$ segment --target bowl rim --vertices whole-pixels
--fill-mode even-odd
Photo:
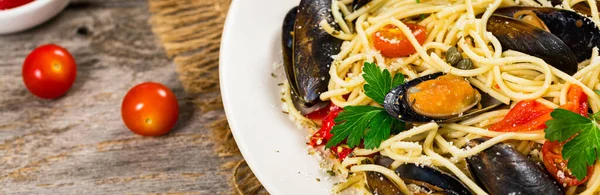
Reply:
[[[38,10],[45,6],[46,6],[53,3],[59,3],[63,1],[69,1],[67,0],[35,0],[31,2],[14,8],[4,10],[0,10],[0,18],[7,17],[12,17],[22,15],[32,11]]]

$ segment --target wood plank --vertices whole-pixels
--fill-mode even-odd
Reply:
[[[171,61],[167,57],[147,23],[149,15],[146,0],[125,1],[119,0],[74,0],[64,12],[46,24],[16,35],[0,36],[0,136],[0,194],[137,194],[160,193],[191,194],[217,194],[230,193],[229,171],[219,169],[221,165],[231,159],[218,157],[214,152],[214,143],[209,140],[211,133],[207,127],[211,120],[223,115],[222,112],[199,113],[183,90]],[[137,136],[126,129],[120,118],[120,104],[127,90],[137,84],[146,81],[161,82],[172,89],[180,99],[181,116],[177,127],[169,135],[154,138]],[[75,84],[66,96],[56,100],[41,100],[30,94],[23,85],[21,77],[21,65],[27,54],[36,47],[48,43],[58,43],[72,52],[78,64],[78,74]]]

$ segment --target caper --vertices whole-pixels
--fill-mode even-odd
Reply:
[[[456,67],[459,69],[465,70],[469,70],[474,68],[474,66],[472,62],[472,61],[467,58],[463,59],[458,63]]]
[[[463,59],[461,55],[456,47],[450,47],[446,52],[446,61],[452,65],[453,66],[454,66],[458,63]]]

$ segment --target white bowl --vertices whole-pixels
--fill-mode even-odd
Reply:
[[[26,30],[41,24],[55,16],[63,10],[68,4],[70,0],[36,0],[22,6],[6,10],[0,10],[0,34],[6,34],[18,32]]]
[[[282,64],[281,39],[281,28],[285,14],[293,7],[299,4],[299,0],[233,0],[230,8],[222,38],[220,54],[220,85],[225,109],[230,126],[238,146],[248,164],[256,176],[269,192],[274,195],[306,195],[328,195],[335,181],[327,178],[331,177],[320,169],[318,159],[314,156],[309,155],[306,143],[309,132],[305,129],[298,129],[294,123],[282,111],[280,96],[281,88],[278,79],[284,79],[285,75],[281,67],[274,71],[273,64]],[[272,73],[276,75],[277,79],[272,77]]]

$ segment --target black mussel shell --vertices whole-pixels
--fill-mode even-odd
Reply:
[[[459,116],[448,118],[434,118],[422,115],[418,113],[411,107],[407,96],[405,95],[408,89],[425,81],[435,79],[446,74],[441,72],[420,77],[407,82],[391,90],[385,97],[383,106],[389,115],[401,121],[421,123],[434,121],[446,123],[455,122],[473,117],[485,112],[489,111],[501,105],[499,101],[484,93],[480,92],[482,100],[480,102],[484,108],[480,109],[476,109],[474,108],[465,112]]]
[[[324,20],[332,24],[335,23],[330,11],[332,0],[302,0],[299,6],[294,29],[293,64],[294,73],[297,85],[296,88],[296,93],[299,97],[307,106],[311,106],[320,101],[319,95],[327,90],[330,77],[329,72],[330,66],[333,61],[333,56],[339,53],[343,41],[330,35],[320,27],[319,23]]]
[[[294,37],[293,35],[295,22],[298,11],[298,7],[294,7],[285,16],[282,28],[282,49],[284,66],[286,75],[291,88],[292,95],[292,100],[295,107],[297,109],[303,114],[307,114],[326,107],[328,104],[328,102],[320,101],[315,101],[315,103],[306,103],[297,95],[300,87],[298,86],[294,72],[295,72],[293,62],[293,49]]]
[[[377,172],[368,171],[367,173],[366,171],[366,178],[367,184],[371,190],[374,194],[383,195],[402,195],[402,193],[399,188],[394,183],[381,173]]]
[[[371,190],[374,194],[383,195],[402,195],[402,194],[398,186],[397,186],[385,176],[378,172],[367,171],[366,174],[366,178],[367,184]],[[393,159],[379,155],[374,156],[375,165],[376,164],[389,168],[392,163],[393,163]]]
[[[410,163],[409,163],[398,166],[395,171],[405,182],[417,184],[426,184],[429,186],[421,186],[428,188],[434,187],[438,191],[451,195],[470,195],[472,194],[468,188],[459,180],[452,175],[428,166],[422,166]],[[367,182],[372,191],[380,195],[401,195],[400,189],[391,181],[383,175],[377,172],[367,172],[366,176],[367,178]],[[385,167],[389,167],[393,161],[392,159],[384,156],[376,155],[375,157],[375,163]]]
[[[288,80],[291,86],[297,86],[296,81],[294,77],[293,61],[292,57],[293,57],[292,51],[293,51],[293,38],[294,25],[296,17],[298,11],[298,7],[294,7],[287,13],[284,19],[282,30],[282,38],[283,60],[284,66]]]
[[[457,195],[470,195],[472,194],[468,188],[459,180],[455,177],[449,174],[428,166],[423,165],[419,165],[408,163],[399,166],[395,171],[402,179],[415,181],[427,183],[442,189],[446,194]]]
[[[559,38],[553,34],[535,26],[526,23],[512,18],[498,15],[492,15],[487,22],[487,30],[491,32],[497,37],[503,48],[503,50],[513,50],[522,52],[534,56],[539,57],[547,63],[561,70],[570,75],[574,74],[577,70],[578,63],[575,55],[567,45]]]
[[[326,91],[330,77],[329,72],[330,66],[333,61],[333,55],[339,53],[342,41],[330,35],[320,27],[319,23],[324,20],[336,27],[335,23],[330,11],[332,1],[324,0],[302,0],[297,8],[290,10],[284,20],[282,32],[283,55],[285,71],[289,81],[294,104],[299,111],[303,114],[307,114],[313,111],[326,107],[329,103],[320,100],[320,94]]]
[[[477,154],[466,159],[470,171],[474,178],[485,187],[489,194],[533,194],[556,195],[560,195],[564,194],[564,190],[548,173],[533,162],[528,159],[528,157],[522,154],[509,144],[499,143]],[[471,140],[467,145],[473,147],[487,140],[482,138]]]
[[[544,22],[552,34],[556,35],[560,39],[569,47],[574,54],[578,62],[580,62],[590,58],[591,54],[592,48],[600,46],[600,30],[591,19],[580,14],[569,10],[547,7],[533,7],[516,6],[512,7],[502,8],[495,11],[494,14],[498,14],[510,17],[513,17],[516,12],[523,11],[532,11]],[[554,52],[555,55],[557,52],[551,50],[548,52]]]

